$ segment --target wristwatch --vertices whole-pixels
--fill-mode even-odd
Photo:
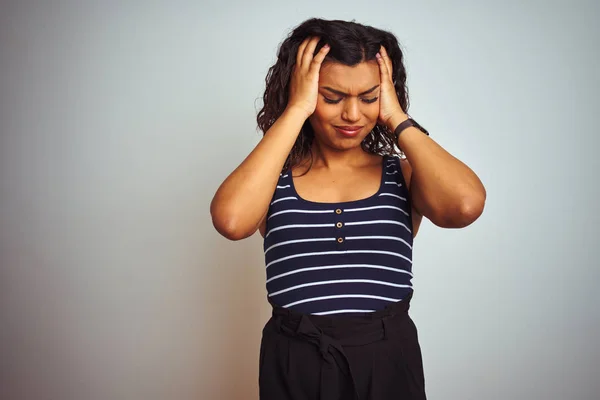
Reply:
[[[395,143],[397,143],[399,137],[403,130],[404,130],[408,127],[413,126],[417,128],[422,131],[422,132],[428,136],[429,136],[429,132],[413,119],[409,118],[398,125],[395,129],[393,134],[394,134]]]

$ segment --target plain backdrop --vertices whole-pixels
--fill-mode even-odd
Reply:
[[[311,16],[355,21],[393,31],[405,52],[412,116],[429,129],[434,139],[476,171],[488,190],[487,206],[480,220],[464,230],[443,230],[425,221],[414,248],[415,294],[411,311],[420,333],[429,398],[447,400],[544,399],[594,400],[600,398],[599,203],[598,119],[600,80],[600,4],[594,1],[299,1],[163,1],[1,1],[0,16],[0,369],[1,399],[168,400],[258,399],[257,373],[260,332],[270,313],[266,299],[264,262],[259,234],[238,243],[225,240],[212,227],[208,206],[217,187],[261,139],[255,121],[268,68],[273,64],[278,46],[292,28]]]

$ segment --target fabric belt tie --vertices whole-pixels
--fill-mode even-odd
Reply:
[[[402,320],[407,313],[412,295],[412,291],[404,301],[387,310],[375,313],[372,320],[373,328],[354,335],[350,335],[337,340],[326,334],[311,321],[309,314],[295,314],[289,310],[273,305],[273,315],[275,319],[276,329],[288,336],[301,338],[305,341],[314,344],[319,350],[322,358],[320,380],[320,400],[339,400],[338,385],[326,383],[331,382],[337,382],[339,371],[351,381],[354,399],[359,400],[357,385],[352,373],[350,363],[344,351],[343,346],[360,346],[383,340],[389,339],[396,330],[401,329]],[[415,396],[412,383],[413,377],[407,365],[404,361],[403,370],[411,397]],[[403,360],[405,359],[403,346],[400,346],[401,355]]]
[[[338,399],[336,391],[337,389],[336,385],[327,384],[327,382],[336,382],[337,373],[340,371],[351,380],[355,400],[359,398],[356,388],[356,383],[352,374],[350,364],[344,351],[341,342],[323,333],[321,329],[317,328],[306,315],[303,315],[295,331],[281,322],[278,318],[280,329],[283,333],[289,336],[297,336],[301,337],[306,341],[315,345],[318,347],[323,361],[321,370],[320,383],[320,400]]]

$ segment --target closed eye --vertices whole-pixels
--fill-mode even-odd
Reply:
[[[324,101],[329,104],[338,104],[343,99],[331,99],[324,96]],[[373,97],[375,98],[367,99],[360,99],[365,103],[370,104],[376,102],[378,99],[378,97]]]
[[[378,97],[375,97],[371,99],[362,99],[363,102],[368,103],[373,103],[377,101],[378,99]]]
[[[324,101],[329,104],[337,104],[343,99],[338,99],[336,100],[330,99],[326,97],[324,97]]]

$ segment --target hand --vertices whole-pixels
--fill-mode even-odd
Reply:
[[[381,124],[388,126],[389,129],[393,130],[397,121],[401,122],[408,117],[402,109],[399,102],[396,92],[392,77],[392,63],[387,54],[385,48],[381,45],[379,54],[377,56],[377,60],[380,72],[380,109],[378,121]]]
[[[319,37],[309,37],[302,42],[298,49],[295,66],[292,72],[288,105],[288,108],[296,107],[306,113],[306,119],[315,112],[318,96],[318,90],[319,74],[322,63],[330,48],[327,44],[313,57],[314,52],[320,39]]]

